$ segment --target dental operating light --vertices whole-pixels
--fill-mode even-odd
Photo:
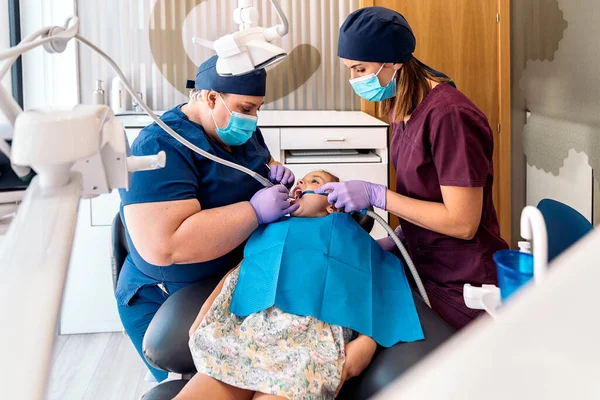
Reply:
[[[275,0],[270,0],[282,23],[268,28],[258,27],[258,10],[253,4],[254,0],[239,0],[238,5],[233,14],[234,21],[239,25],[239,30],[222,37],[213,42],[208,40],[195,37],[192,39],[193,43],[202,45],[216,51],[219,58],[216,65],[217,73],[223,76],[234,75],[243,75],[256,69],[265,68],[283,60],[288,55],[283,49],[271,43],[275,39],[285,36],[289,30],[289,23],[279,3]]]

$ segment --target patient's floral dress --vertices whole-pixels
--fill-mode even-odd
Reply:
[[[351,340],[354,334],[352,330],[322,322],[312,317],[301,317],[285,313],[275,307],[248,316],[244,318],[235,316],[229,312],[230,303],[239,275],[239,267],[227,277],[222,290],[190,340],[189,344],[196,368],[199,372],[236,387],[293,399],[333,399],[336,388],[339,384],[345,359],[345,344]]]

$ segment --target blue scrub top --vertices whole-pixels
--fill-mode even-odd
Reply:
[[[120,212],[122,220],[127,228],[122,209],[129,204],[198,199],[203,210],[219,207],[250,200],[253,195],[262,188],[261,184],[246,174],[214,162],[190,150],[173,138],[154,122],[142,130],[140,134],[133,143],[131,150],[132,154],[138,156],[155,154],[162,150],[166,152],[166,167],[158,170],[137,172],[133,174],[129,191],[120,190],[121,202]],[[126,234],[130,252],[124,264],[118,281],[116,293],[117,300],[120,305],[126,305],[140,287],[161,284],[169,294],[189,284],[213,276],[223,274],[238,264],[242,260],[244,243],[228,254],[214,260],[199,263],[161,267],[146,262],[137,251],[127,230]],[[186,139],[202,149],[223,159],[237,163],[267,177],[269,171],[265,165],[270,161],[271,157],[259,128],[245,145],[232,147],[230,152],[225,150],[206,135],[202,126],[190,120],[180,109],[180,105],[163,114],[161,118],[166,124]]]

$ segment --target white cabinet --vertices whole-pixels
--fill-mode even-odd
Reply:
[[[365,162],[358,163],[356,159],[335,157],[296,158],[293,164],[286,164],[298,178],[315,169],[325,169],[345,180],[359,179],[388,185],[387,124],[360,112],[310,111],[261,111],[259,122],[265,141],[275,160],[284,163],[289,150],[349,149],[368,150],[374,155]],[[119,208],[120,200],[117,190],[112,193],[89,200],[81,200],[71,263],[65,291],[60,324],[60,333],[67,334],[116,331],[122,330],[114,297],[110,259],[110,225]],[[130,144],[135,139],[143,127],[150,123],[149,117],[138,115],[122,116]],[[376,237],[383,237],[385,233],[376,223],[372,235]],[[387,221],[387,213],[380,213]]]
[[[271,154],[275,161],[279,162],[281,161],[280,140],[280,128],[260,128],[263,135],[265,142],[271,153]]]
[[[112,221],[119,209],[120,201],[118,191],[91,199],[81,200],[79,208],[78,217],[69,270],[64,294],[59,327],[61,334],[73,334],[120,331],[123,329],[118,313],[113,287],[110,255],[111,249],[111,227]],[[130,144],[133,142],[145,124],[149,123],[147,117],[127,116],[125,123],[131,125],[125,130]]]
[[[60,334],[72,334],[102,332],[109,332],[122,330],[114,296],[110,258],[110,226],[92,226],[91,219],[91,200],[81,200],[78,213],[78,218],[68,275],[64,294],[60,320]]]

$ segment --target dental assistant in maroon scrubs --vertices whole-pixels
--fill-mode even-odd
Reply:
[[[457,89],[449,78],[420,62],[413,56],[416,40],[405,18],[395,11],[379,7],[368,7],[352,12],[340,29],[338,55],[351,72],[351,83],[356,93],[367,100],[379,102],[380,112],[389,116],[392,132],[390,156],[396,171],[396,193],[384,186],[362,181],[350,181],[326,184],[319,191],[328,193],[329,202],[346,211],[360,210],[372,205],[399,216],[410,254],[422,279],[433,309],[453,327],[461,329],[481,313],[466,307],[463,298],[463,284],[497,284],[497,275],[492,256],[496,251],[509,247],[501,237],[497,216],[492,199],[493,169],[493,135],[486,117],[468,98]]]

